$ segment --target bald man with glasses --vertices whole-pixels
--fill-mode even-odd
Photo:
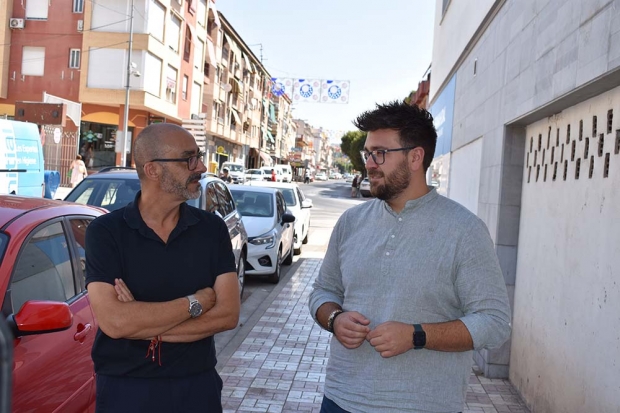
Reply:
[[[181,127],[170,124],[155,124],[144,129],[136,139],[133,150],[141,188],[133,202],[123,208],[97,218],[89,225],[86,235],[86,282],[93,311],[99,326],[92,352],[97,378],[96,412],[222,412],[221,397],[222,381],[215,369],[216,359],[213,335],[219,332],[235,328],[239,320],[240,304],[235,262],[227,227],[222,219],[211,213],[189,206],[186,201],[200,196],[200,179],[206,168],[203,162],[203,155],[191,134]]]

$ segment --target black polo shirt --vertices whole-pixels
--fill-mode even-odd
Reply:
[[[179,221],[165,244],[145,223],[136,204],[142,192],[138,192],[134,201],[123,208],[97,218],[89,226],[86,233],[86,284],[98,281],[114,285],[114,278],[122,278],[137,301],[154,302],[169,301],[195,293],[199,289],[213,286],[217,276],[237,270],[227,227],[223,220],[212,213],[191,207],[185,203],[181,204]],[[96,336],[92,352],[96,373],[104,375],[138,377],[177,377],[204,372],[215,367],[216,360],[213,336],[191,343],[163,343],[161,349],[161,367],[157,357],[154,363],[150,356],[146,357],[149,344],[147,340],[112,339],[99,329]]]

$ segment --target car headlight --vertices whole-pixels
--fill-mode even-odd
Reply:
[[[265,246],[267,249],[275,247],[276,234],[276,230],[274,229],[262,235],[255,237],[247,239],[251,244],[259,246]]]

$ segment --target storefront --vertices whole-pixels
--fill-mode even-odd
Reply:
[[[117,134],[118,126],[85,121],[81,122],[79,146],[79,152],[88,168],[99,169],[104,167],[117,165]],[[131,164],[131,151],[127,157],[128,164]],[[129,133],[133,135],[134,127],[129,127]],[[130,143],[129,148],[132,148]],[[122,149],[118,148],[119,152]]]

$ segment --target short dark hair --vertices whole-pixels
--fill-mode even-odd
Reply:
[[[437,134],[433,124],[433,116],[426,110],[421,108],[416,105],[410,105],[402,101],[394,101],[384,104],[377,104],[374,110],[364,112],[355,119],[353,123],[357,128],[364,132],[374,131],[382,129],[390,129],[398,131],[402,147],[417,146],[422,147],[425,153],[423,163],[425,171],[429,168],[434,156],[437,139]]]

